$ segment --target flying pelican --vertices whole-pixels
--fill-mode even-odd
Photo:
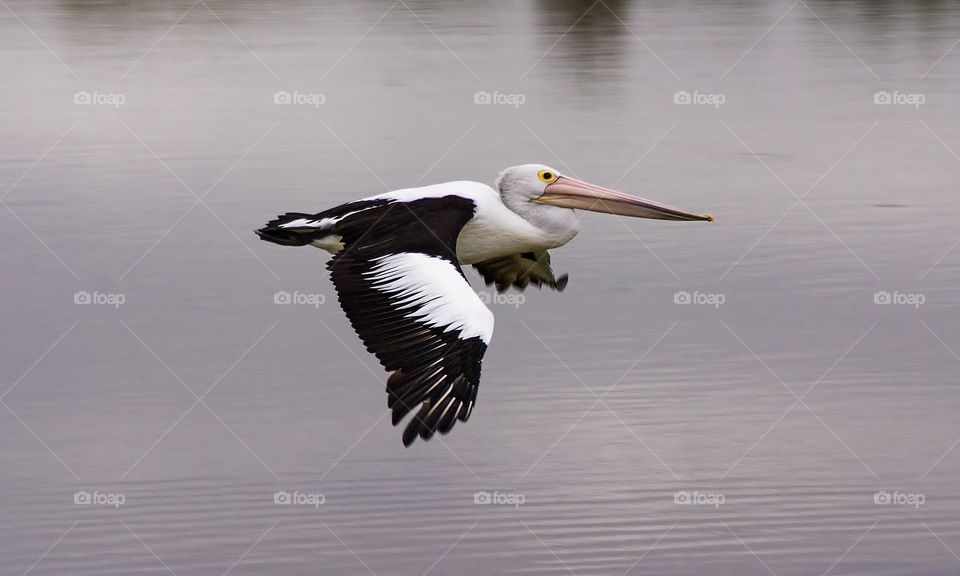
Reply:
[[[501,292],[512,286],[522,290],[530,283],[563,291],[568,275],[555,278],[547,250],[565,245],[579,233],[575,209],[643,218],[682,221],[713,221],[711,216],[688,213],[669,206],[576,180],[542,164],[528,164],[506,168],[496,182],[496,190],[479,182],[459,181],[394,191],[351,202],[315,214],[285,213],[255,232],[264,240],[286,246],[312,245],[334,254],[327,265],[342,309],[366,347],[391,374],[385,387],[394,427],[416,406],[419,410],[406,426],[401,441],[408,447],[418,436],[428,441],[435,433],[448,434],[457,420],[467,421],[476,401],[482,359],[493,332],[494,316],[467,282],[460,265],[472,265]]]

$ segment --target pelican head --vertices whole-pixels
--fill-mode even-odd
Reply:
[[[713,216],[688,213],[664,204],[605,188],[562,175],[558,170],[542,164],[526,164],[508,168],[502,172],[497,182],[497,186],[504,204],[522,216],[533,216],[533,220],[541,222],[545,219],[557,223],[570,217],[572,210],[583,210],[641,218],[682,221],[713,221]]]

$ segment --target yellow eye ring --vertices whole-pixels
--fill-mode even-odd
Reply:
[[[539,180],[545,183],[551,183],[557,180],[559,176],[558,174],[550,170],[543,170],[538,173]]]

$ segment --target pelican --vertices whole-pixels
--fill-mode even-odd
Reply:
[[[263,240],[286,246],[314,246],[334,254],[327,264],[341,307],[366,347],[390,373],[385,386],[394,427],[419,405],[419,411],[408,421],[401,438],[408,448],[418,436],[427,441],[436,433],[447,434],[457,421],[468,421],[476,401],[482,360],[493,333],[494,316],[465,278],[461,265],[473,265],[488,285],[496,284],[496,290],[523,289],[530,284],[562,291],[568,281],[565,274],[557,278],[551,268],[548,250],[563,246],[576,236],[579,228],[575,209],[634,217],[678,221],[713,221],[711,216],[688,213],[669,206],[574,179],[544,164],[527,164],[506,168],[496,181],[496,189],[475,181],[457,181],[394,191],[347,203],[315,214],[285,213],[255,232]]]

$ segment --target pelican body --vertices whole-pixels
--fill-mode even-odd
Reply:
[[[522,290],[531,283],[563,291],[568,275],[554,276],[548,251],[566,244],[580,232],[575,209],[644,218],[684,221],[713,221],[711,216],[688,213],[662,204],[570,178],[545,165],[529,164],[507,168],[498,178],[495,189],[479,182],[459,181],[389,192],[350,202],[316,214],[286,213],[256,231],[261,239],[285,246],[315,246],[334,254],[327,265],[341,306],[366,347],[391,374],[387,381],[388,405],[395,426],[418,405],[420,410],[409,420],[401,439],[407,447],[418,437],[428,440],[436,433],[448,434],[457,420],[467,421],[476,402],[482,359],[493,332],[494,316],[467,282],[460,265],[472,265],[501,292],[513,287]]]

